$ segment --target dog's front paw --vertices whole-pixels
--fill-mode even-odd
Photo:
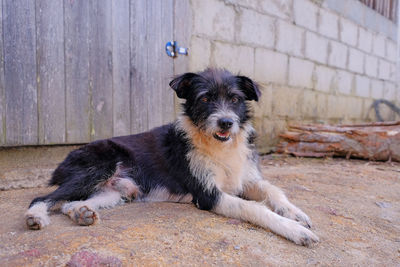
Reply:
[[[289,203],[289,204],[276,207],[274,210],[276,213],[284,217],[291,219],[300,223],[304,226],[308,228],[312,228],[312,223],[310,219],[305,213],[295,206]]]
[[[69,213],[70,218],[78,224],[83,226],[87,226],[95,224],[98,221],[99,217],[96,211],[93,210],[86,206],[82,206],[73,210]]]
[[[314,243],[319,242],[319,238],[312,232],[308,229],[304,227],[299,223],[294,221],[290,221],[287,226],[287,234],[284,236],[289,240],[290,240],[299,245],[307,246],[311,246]]]

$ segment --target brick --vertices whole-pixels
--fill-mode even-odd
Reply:
[[[331,38],[338,39],[339,26],[338,21],[338,16],[335,14],[331,12],[327,11],[323,9],[320,9],[319,32],[321,34]]]
[[[304,52],[302,51],[304,35],[304,30],[292,24],[282,20],[278,20],[277,29],[277,40],[276,49],[281,52],[287,53],[291,55],[302,57]]]
[[[383,57],[385,57],[385,38],[383,35],[377,34],[379,35],[375,35],[373,39],[373,53],[378,56]]]
[[[396,43],[390,40],[387,40],[386,43],[386,59],[392,62],[396,62],[397,54],[397,48]]]
[[[241,42],[245,43],[249,43],[271,48],[274,46],[275,34],[275,28],[274,19],[269,16],[261,14],[251,10],[243,9],[240,19],[241,25],[239,33],[239,38]]]
[[[301,114],[300,109],[301,111],[301,104],[302,90],[294,88],[284,87],[277,87],[273,89],[272,94],[273,101],[272,104],[272,114],[275,116],[284,116],[293,118],[297,117]]]
[[[347,47],[339,42],[331,41],[329,44],[329,51],[330,51],[328,59],[328,64],[337,67],[341,68],[345,68],[346,67],[347,59]]]
[[[378,58],[374,56],[371,56],[367,54],[365,57],[365,73],[369,76],[373,77],[377,77],[378,71]]]
[[[254,73],[254,49],[249,47],[244,46],[240,46],[223,43],[215,42],[214,50],[212,53],[212,61],[216,67],[224,68],[229,67],[230,71],[237,73],[241,73],[253,77]]]
[[[370,80],[366,76],[356,75],[356,83],[355,92],[357,96],[365,97],[369,97],[370,95]]]
[[[312,88],[312,79],[314,67],[314,65],[312,62],[296,58],[291,57],[289,60],[289,85],[294,86],[301,87]]]
[[[332,85],[333,80],[335,76],[335,72],[333,69],[323,66],[316,66],[315,75],[316,84],[315,87],[316,90],[325,92],[329,92]]]
[[[391,63],[385,60],[379,59],[379,63],[378,74],[379,78],[386,80],[389,80],[391,75]]]
[[[349,95],[352,92],[354,75],[351,73],[346,71],[338,70],[337,73],[337,88],[340,93]]]
[[[384,87],[384,83],[380,80],[379,80],[373,79],[375,80],[371,80],[371,97],[375,99],[381,99],[383,96]]]
[[[355,72],[359,73],[363,73],[364,72],[363,67],[364,69],[364,53],[358,50],[353,48],[349,48],[349,60],[348,69]]]
[[[190,55],[189,59],[190,63],[189,62],[190,69],[194,71],[198,71],[206,68],[210,65],[211,53],[211,44],[209,40],[201,38],[196,37],[192,37],[191,41],[190,50]]]
[[[396,85],[393,83],[389,82],[385,82],[384,85],[384,87],[383,98],[389,101],[395,101],[396,99]]]
[[[263,11],[273,15],[284,19],[288,19],[292,18],[293,14],[292,13],[293,0],[262,0],[264,1],[260,1],[260,9]],[[254,0],[251,1],[255,2]]]
[[[359,30],[359,39],[358,48],[366,52],[371,52],[372,48],[372,41],[373,37],[372,33],[360,27]]]
[[[194,13],[194,34],[202,34],[214,37],[225,40],[233,40],[234,36],[235,11],[234,11],[233,7],[225,5],[223,2],[215,0],[205,0],[201,1],[193,1],[193,10],[197,10]]]
[[[322,63],[326,64],[327,60],[328,42],[326,38],[320,37],[317,35],[311,32],[306,32],[305,53],[307,58],[311,59],[320,63]]]
[[[256,49],[255,58],[255,79],[260,82],[264,83],[273,82],[283,84],[287,82],[288,56],[280,53],[265,49]]]
[[[340,40],[345,43],[354,46],[356,46],[358,41],[358,28],[356,24],[346,19],[342,18],[340,20]]]
[[[308,0],[295,0],[294,3],[294,20],[296,24],[304,27],[308,29],[313,31],[317,31],[317,23],[318,7]]]

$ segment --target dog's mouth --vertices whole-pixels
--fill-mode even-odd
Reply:
[[[229,140],[230,138],[230,132],[228,131],[219,131],[214,134],[214,138],[220,141],[224,142]]]

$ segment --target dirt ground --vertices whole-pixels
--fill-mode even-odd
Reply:
[[[52,190],[48,188],[25,189],[0,192],[0,212],[1,216],[0,233],[0,266],[74,266],[168,266],[172,265],[191,266],[300,266],[308,265],[339,266],[400,266],[400,163],[380,163],[354,160],[334,159],[304,159],[273,155],[263,157],[263,170],[266,177],[273,183],[283,188],[290,200],[304,210],[313,221],[313,230],[320,238],[320,242],[309,248],[296,245],[268,231],[247,223],[215,215],[209,212],[199,210],[189,204],[159,203],[130,203],[111,210],[101,210],[101,223],[88,227],[77,226],[64,215],[58,214],[51,216],[52,224],[40,231],[31,231],[26,229],[23,215],[31,199]]]

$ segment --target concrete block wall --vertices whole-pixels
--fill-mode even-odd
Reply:
[[[190,49],[190,70],[195,71],[211,66],[222,67],[250,76],[263,87],[263,95],[260,103],[254,105],[255,113],[255,124],[260,136],[258,145],[263,152],[270,151],[277,142],[279,133],[285,130],[288,122],[352,123],[375,120],[374,115],[371,109],[372,100],[382,98],[399,103],[400,94],[396,76],[397,46],[396,26],[386,19],[369,10],[356,0],[337,1],[323,0],[191,0],[191,7],[193,16]],[[382,22],[391,29],[380,30],[379,26]],[[375,24],[370,21],[368,16],[373,16]]]

